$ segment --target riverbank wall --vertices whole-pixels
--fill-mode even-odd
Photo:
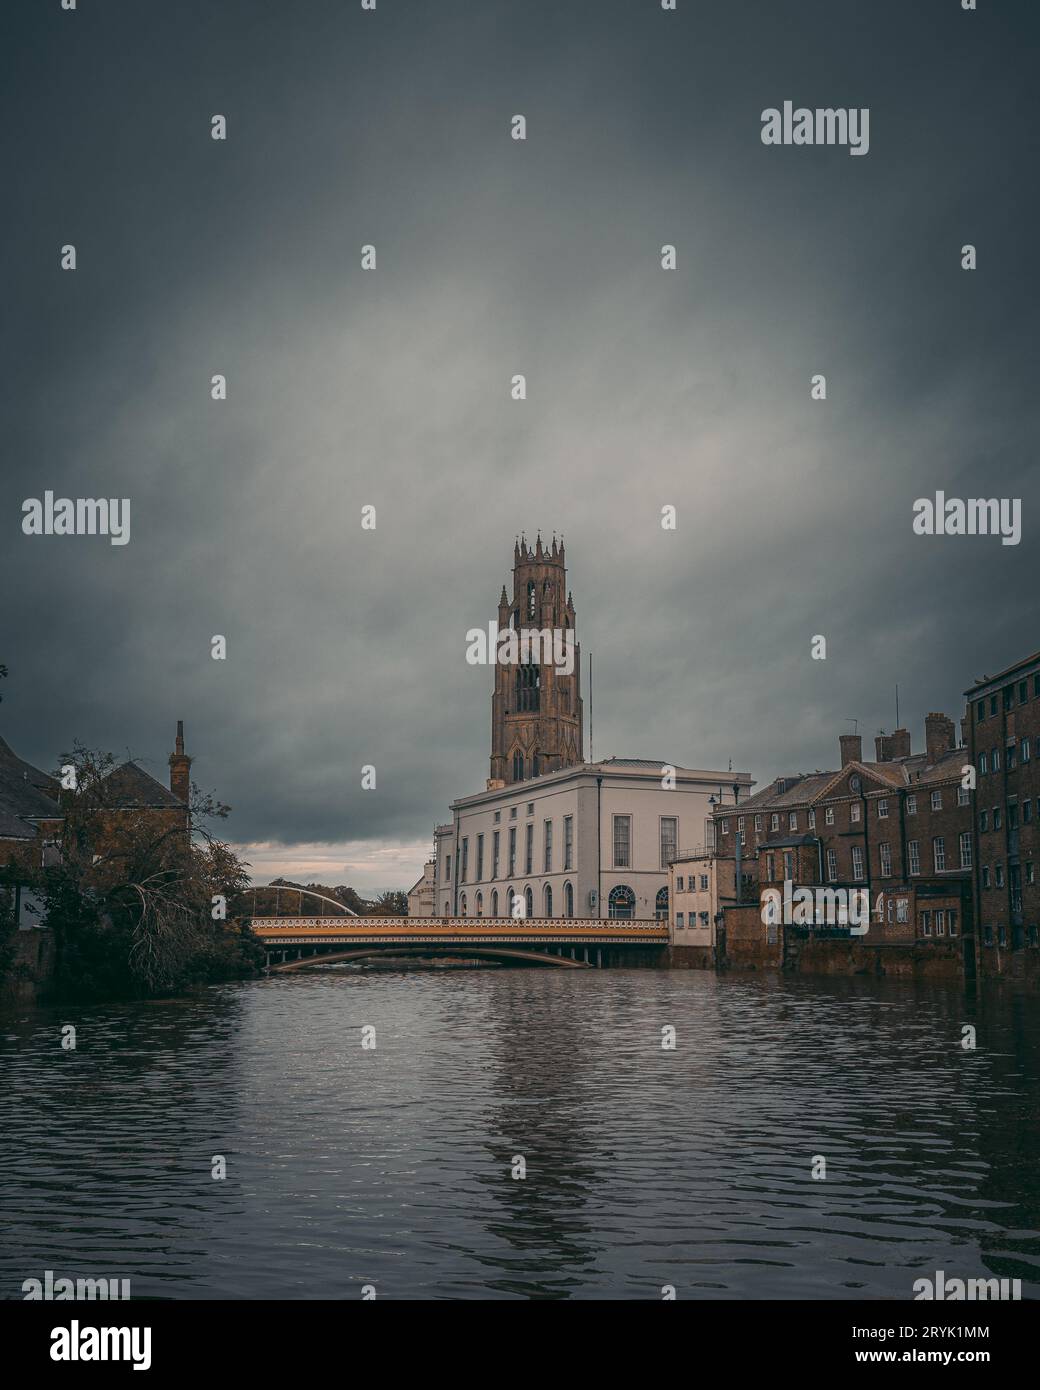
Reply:
[[[0,1001],[33,1003],[45,996],[53,981],[56,962],[55,940],[51,932],[42,928],[14,931],[11,943],[11,964],[0,980]]]

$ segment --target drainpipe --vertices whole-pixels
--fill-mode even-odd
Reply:
[[[453,872],[452,881],[453,895],[452,917],[458,917],[458,894],[459,866],[458,862],[460,818],[455,814],[455,826]]]
[[[597,915],[600,921],[603,917],[602,888],[602,834],[601,811],[601,794],[602,776],[598,775],[597,780],[597,887]]]
[[[737,907],[742,906],[742,887],[741,880],[742,858],[741,836],[739,826],[739,818],[736,813],[739,799],[739,783],[733,785],[735,813],[734,817],[735,847],[735,898]]]

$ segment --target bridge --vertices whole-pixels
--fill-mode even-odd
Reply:
[[[473,918],[469,917],[257,917],[252,919],[252,931],[265,943],[267,966],[272,972],[283,973],[320,965],[384,956],[464,956],[563,968],[584,968],[623,963],[633,949],[663,947],[669,943],[667,923],[643,920]]]

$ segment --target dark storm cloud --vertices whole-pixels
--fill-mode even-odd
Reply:
[[[238,841],[415,843],[487,774],[490,676],[464,663],[464,630],[493,616],[518,529],[565,532],[581,642],[595,653],[595,750],[750,770],[757,777],[834,764],[837,736],[855,716],[866,734],[893,723],[893,685],[917,740],[927,708],[959,713],[964,685],[1035,647],[1035,141],[1027,63],[1038,20],[1025,3],[965,14],[950,0],[907,7],[862,3],[681,4],[673,16],[647,3],[381,3],[373,15],[345,3],[25,7],[17,22],[8,103],[5,327],[2,650],[11,671],[0,730],[25,755],[47,763],[74,738],[143,756],[161,777],[175,718],[185,718],[198,779],[232,801]],[[44,491],[131,498],[132,543],[22,536],[21,501]],[[1022,497],[1023,543],[913,536],[911,503],[939,488],[951,495]],[[784,102],[871,108],[871,152],[763,147],[759,114]],[[58,273],[57,250],[75,242],[80,269]],[[229,401],[209,401],[212,373],[228,375]],[[959,270],[962,243],[979,246],[979,271]],[[812,373],[827,374],[828,402],[809,401]],[[226,145],[207,137],[214,112],[228,116]],[[528,116],[526,144],[507,138],[514,112]],[[528,376],[528,401],[509,400],[512,373]],[[664,242],[678,246],[677,272],[657,267]],[[359,270],[364,242],[378,246],[378,271]],[[378,531],[360,531],[363,503],[378,506]],[[679,508],[676,533],[659,529],[663,504]],[[815,633],[828,636],[828,661],[808,658]],[[228,661],[209,659],[212,635],[228,637]],[[360,768],[377,766],[378,791],[361,792]]]

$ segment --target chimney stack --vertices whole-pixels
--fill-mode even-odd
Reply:
[[[178,721],[174,753],[169,757],[170,775],[170,791],[186,804],[189,800],[190,788],[190,768],[192,760],[184,751],[183,721]]]
[[[850,762],[862,760],[862,738],[857,734],[840,736],[839,740],[841,756],[841,768],[846,767]]]
[[[890,741],[890,736],[880,732],[875,738],[876,761],[879,763],[891,761]]]
[[[955,727],[953,722],[945,713],[927,713],[925,720],[926,751],[928,764],[934,764],[946,753],[953,750],[956,745]]]
[[[888,743],[890,758],[894,760],[911,756],[911,736],[909,730],[902,727],[893,731],[888,737]]]

